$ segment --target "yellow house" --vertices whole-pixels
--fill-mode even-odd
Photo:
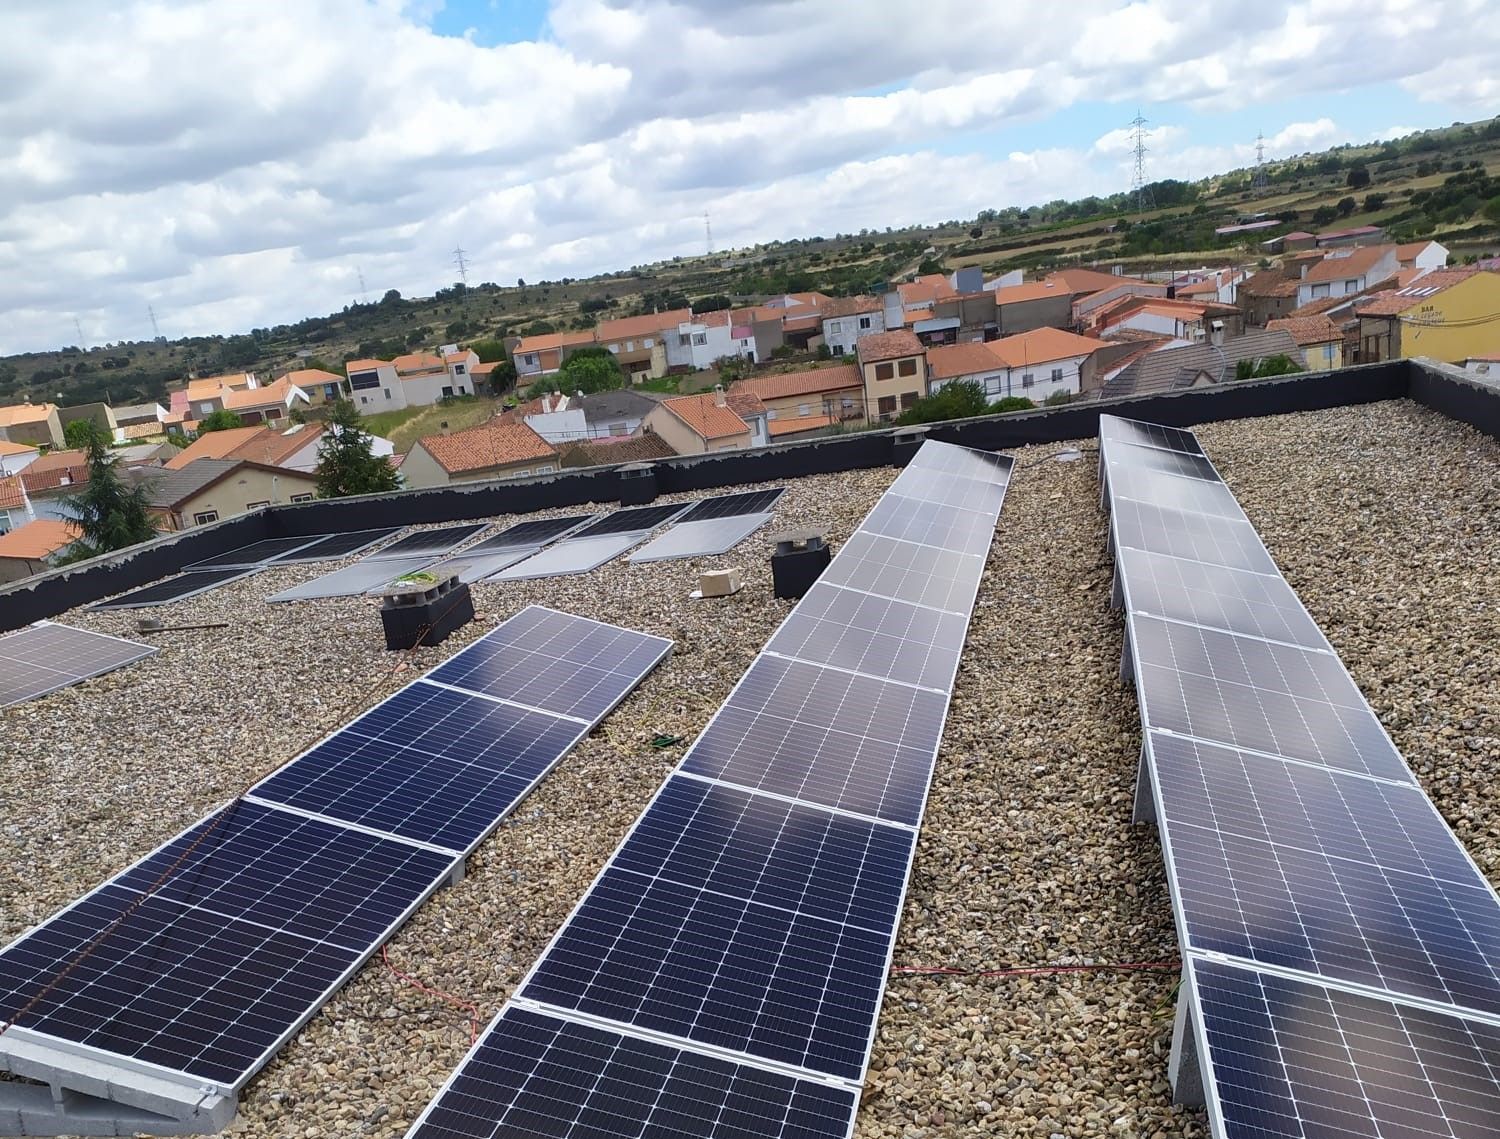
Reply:
[[[927,373],[925,347],[914,333],[904,328],[863,337],[855,347],[863,382],[865,403],[870,419],[883,421],[893,419],[927,394]]]
[[[1467,359],[1500,349],[1500,273],[1473,268],[1436,269],[1401,289],[1378,293],[1355,307],[1360,322],[1359,363],[1426,357],[1443,362],[1461,364]]]
[[[1286,330],[1301,348],[1309,371],[1332,370],[1343,366],[1343,333],[1337,324],[1324,313],[1271,319],[1266,325],[1267,331]]]

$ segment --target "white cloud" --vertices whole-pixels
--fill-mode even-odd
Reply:
[[[907,0],[860,0],[857,20],[841,0],[556,0],[541,41],[492,47],[430,32],[434,0],[120,0],[8,0],[0,56],[0,209],[0,352],[72,342],[75,313],[91,340],[144,337],[151,303],[171,335],[244,329],[338,308],[356,295],[360,269],[373,292],[427,293],[452,279],[448,250],[462,242],[480,281],[581,275],[698,250],[705,207],[720,245],[971,215],[979,209],[1115,191],[1129,183],[1130,145],[1126,130],[1049,139],[1039,123],[1075,104],[1104,104],[1115,123],[1146,107],[1151,177],[1195,177],[1253,161],[1253,145],[1210,136],[1187,114],[1301,99],[1301,122],[1265,124],[1272,158],[1349,140],[1317,98],[1370,84],[1405,83],[1413,96],[1489,113],[1500,109],[1500,81],[1488,78],[1500,33],[1483,0],[1169,0],[973,3],[969,0],[925,0],[918,20]]]

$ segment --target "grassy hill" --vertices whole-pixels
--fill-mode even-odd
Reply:
[[[435,297],[407,299],[392,291],[381,300],[287,325],[222,335],[0,357],[0,403],[27,398],[73,404],[105,399],[118,405],[162,396],[189,375],[248,369],[268,375],[294,367],[325,367],[338,373],[347,359],[560,328],[586,328],[597,320],[716,299],[720,306],[783,292],[817,290],[836,295],[878,291],[914,272],[977,266],[992,274],[1020,267],[1030,272],[1077,264],[1123,265],[1128,273],[1176,267],[1245,263],[1260,258],[1258,241],[1287,230],[1379,223],[1398,241],[1431,236],[1448,246],[1456,261],[1500,252],[1500,119],[1425,132],[1393,142],[1351,146],[1266,164],[1267,186],[1254,189],[1252,169],[1235,170],[1194,183],[1163,181],[1152,185],[1157,208],[1138,213],[1129,194],[985,211],[976,219],[903,229],[787,240],[712,257],[683,258],[582,280],[546,281],[504,288],[492,283],[440,290]],[[1215,238],[1213,229],[1261,213],[1287,224],[1240,240]]]

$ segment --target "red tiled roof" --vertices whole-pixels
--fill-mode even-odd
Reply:
[[[1124,285],[1131,285],[1153,287],[1154,283],[1122,275],[1118,275],[1085,268],[1070,268],[1053,272],[1047,279],[1061,283],[1068,292],[1077,294],[1098,292]]]
[[[617,439],[610,438],[564,443],[558,449],[560,463],[566,467],[575,467],[651,461],[658,459],[675,457],[676,452],[666,441],[656,434],[648,432],[637,436]]]
[[[33,520],[5,534],[0,536],[0,557],[32,561],[41,560],[76,541],[81,535],[81,531],[71,522],[48,518]]]
[[[602,322],[595,328],[594,339],[601,343],[649,337],[659,334],[691,320],[691,309],[679,309],[658,313],[654,313]]]
[[[1021,303],[1060,296],[1071,296],[1070,290],[1057,280],[1049,278],[1039,281],[1026,282],[1018,285],[1000,287],[994,290],[994,299],[997,306],[1013,303]]]
[[[0,427],[12,426],[27,423],[44,422],[56,408],[56,404],[45,403],[41,404],[27,404],[8,406],[0,406]]]
[[[1315,345],[1342,340],[1342,332],[1326,314],[1307,315],[1279,318],[1268,321],[1266,327],[1268,331],[1283,329],[1290,333],[1299,346]]]
[[[423,373],[443,370],[444,363],[441,357],[426,353],[413,353],[396,356],[392,362],[395,367],[398,375],[417,373]]]
[[[593,344],[596,338],[592,329],[583,331],[559,332],[522,337],[514,349],[514,354],[530,354],[561,349],[567,347]]]
[[[293,390],[303,395],[287,377],[283,377],[264,387],[229,392],[224,395],[223,400],[224,407],[228,410],[241,411],[273,406],[284,406]]]
[[[492,422],[446,435],[434,435],[421,438],[418,443],[450,474],[482,470],[556,456],[556,450],[525,423]]]
[[[856,365],[840,365],[834,367],[763,376],[742,380],[736,383],[731,390],[753,393],[762,400],[787,398],[862,387],[863,383]]]
[[[857,344],[857,354],[861,363],[886,360],[904,356],[921,355],[925,348],[912,331],[904,329],[896,329],[861,338]]]
[[[330,384],[338,385],[342,383],[343,378],[321,369],[301,369],[288,372],[282,377],[299,388],[312,387],[320,387]]]
[[[1278,270],[1269,269],[1257,272],[1239,284],[1239,293],[1246,296],[1270,298],[1291,297],[1298,293],[1298,279],[1288,277]]]
[[[1394,247],[1390,245],[1375,245],[1355,248],[1346,256],[1335,256],[1322,259],[1308,269],[1302,280],[1307,283],[1340,281],[1360,277],[1375,269],[1382,259],[1393,252]]]
[[[765,414],[767,409],[760,397],[752,392],[741,390],[730,390],[725,394],[726,406],[739,417],[747,422],[749,417]]]
[[[984,346],[1004,365],[1012,368],[1089,355],[1107,345],[1104,341],[1078,335],[1062,330],[1049,327],[1042,327],[1023,333],[989,342]]]
[[[201,436],[164,463],[166,469],[179,470],[196,460],[205,458],[216,459],[227,458],[236,448],[252,439],[265,429],[259,425],[209,432]]]
[[[1358,316],[1387,316],[1396,315],[1427,301],[1435,294],[1472,277],[1481,271],[1474,267],[1435,269],[1405,288],[1377,293],[1357,304],[1355,311]]]
[[[709,440],[734,436],[746,433],[749,429],[745,421],[727,406],[719,406],[712,392],[664,400],[660,406],[666,408],[702,438]]]
[[[768,422],[769,433],[772,438],[780,437],[827,428],[839,422],[834,415],[818,414],[816,415],[780,417]]]
[[[989,348],[988,344],[971,342],[945,346],[934,347],[928,350],[928,360],[931,378],[944,380],[967,375],[973,375],[1005,369],[1006,365]]]
[[[878,298],[860,295],[851,297],[832,298],[819,307],[822,315],[825,320],[860,314],[879,312],[883,310],[883,304]]]

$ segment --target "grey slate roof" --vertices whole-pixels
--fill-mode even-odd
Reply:
[[[1202,373],[1232,381],[1236,363],[1242,360],[1257,360],[1284,354],[1305,367],[1305,356],[1289,333],[1284,330],[1249,329],[1241,336],[1227,340],[1221,350],[1205,343],[1152,352],[1133,362],[1105,385],[1100,394],[1107,397],[1163,391],[1192,385]]]
[[[583,397],[579,403],[587,423],[635,418],[643,418],[656,406],[656,402],[646,396],[628,389],[620,389],[593,393]]]
[[[159,404],[153,402],[138,404],[113,408],[116,421],[119,425],[124,426],[139,422],[158,419]]]
[[[242,464],[243,460],[205,458],[193,461],[181,469],[169,471],[163,469],[160,474],[150,478],[146,483],[148,504],[154,507],[169,509],[200,491],[226,473]]]

